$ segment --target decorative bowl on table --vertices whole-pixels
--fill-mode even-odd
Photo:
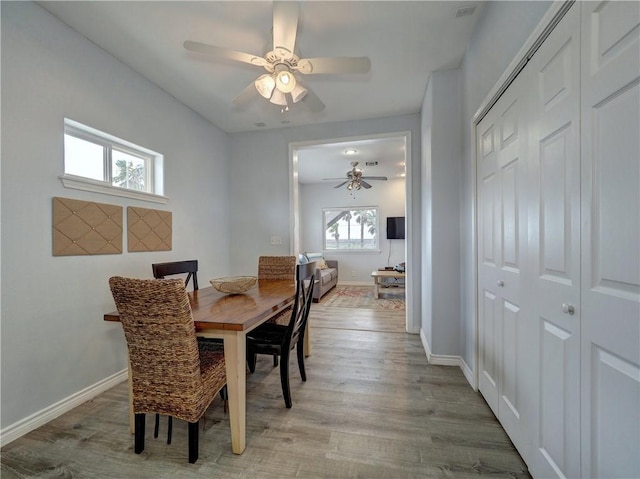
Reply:
[[[257,282],[257,276],[236,276],[234,277],[224,277],[212,279],[209,281],[215,289],[223,293],[230,294],[242,294],[254,287]]]

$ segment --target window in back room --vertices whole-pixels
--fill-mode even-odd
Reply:
[[[378,214],[378,207],[372,206],[371,207],[341,208],[332,207],[323,209],[324,236],[323,240],[324,250],[349,252],[364,251],[378,251],[378,233],[379,229]]]

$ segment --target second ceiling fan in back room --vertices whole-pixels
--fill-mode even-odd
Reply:
[[[368,189],[372,187],[366,180],[380,180],[385,181],[389,178],[385,176],[363,176],[363,172],[360,168],[356,168],[359,162],[355,161],[351,163],[352,169],[346,172],[346,178],[324,178],[324,180],[329,180],[333,181],[338,180],[344,180],[333,188],[340,188],[346,185],[347,190],[358,190],[362,188]]]
[[[323,74],[348,74],[369,73],[371,65],[369,57],[330,57],[300,58],[296,51],[296,40],[300,5],[296,2],[273,2],[273,49],[261,56],[189,40],[184,42],[184,48],[190,51],[208,55],[222,59],[229,59],[265,68],[267,73],[261,75],[234,98],[233,102],[240,106],[250,101],[256,92],[272,103],[281,107],[282,111],[288,110],[292,104],[303,101],[312,112],[321,112],[326,106],[308,86],[303,86],[301,80],[296,74],[308,75]]]

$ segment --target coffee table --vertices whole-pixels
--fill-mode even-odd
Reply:
[[[405,279],[405,273],[392,270],[378,270],[372,272],[371,275],[374,281],[374,298],[379,300],[379,289],[380,281],[386,278]]]

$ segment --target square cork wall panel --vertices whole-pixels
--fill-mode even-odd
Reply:
[[[127,207],[128,243],[128,252],[167,251],[172,250],[172,213],[168,211],[131,207]]]
[[[93,255],[110,254],[121,254],[123,250],[123,208],[119,206],[65,198],[53,197],[53,233],[52,244],[53,256]]]

